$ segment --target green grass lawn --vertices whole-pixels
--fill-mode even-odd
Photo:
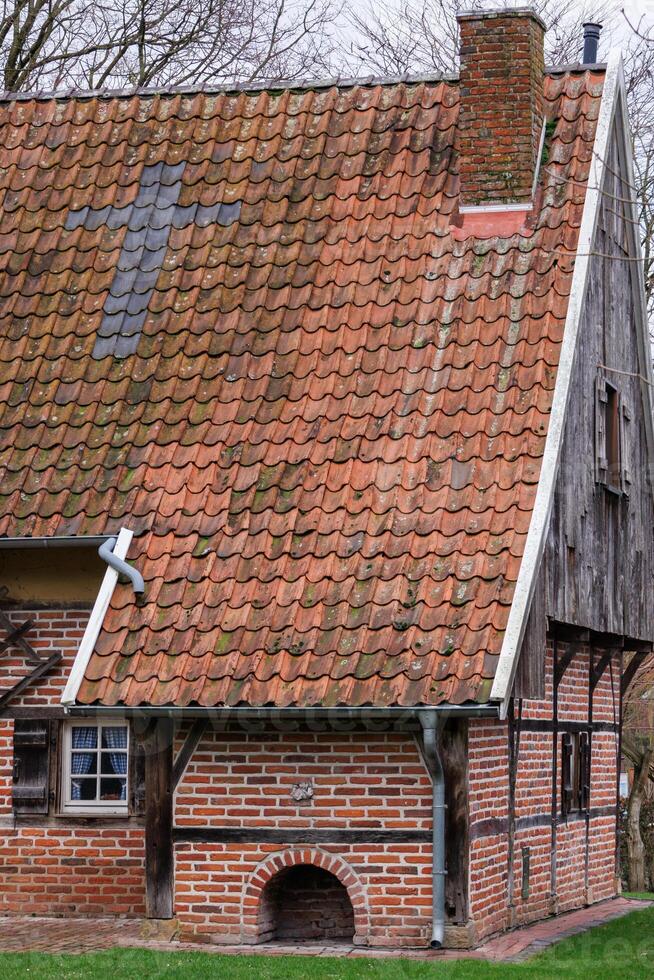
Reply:
[[[496,980],[507,978],[590,978],[602,980],[618,980],[637,977],[654,977],[654,906],[562,942],[521,964],[491,964],[470,960],[445,963],[402,960],[338,959],[299,957],[229,956],[207,953],[166,953],[137,949],[120,949],[87,955],[0,954],[0,979],[41,980],[99,980],[141,980],[145,978],[172,980],[190,980],[211,977],[233,980],[361,980],[411,980],[419,978],[490,978]]]

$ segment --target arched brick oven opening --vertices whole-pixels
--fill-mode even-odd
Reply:
[[[369,921],[365,890],[357,874],[342,858],[316,848],[297,848],[269,855],[254,870],[243,891],[241,913],[242,937],[244,941],[259,943],[279,938],[287,942],[326,938],[332,941],[353,941],[357,946],[369,943]],[[315,915],[316,906],[330,914]]]
[[[260,942],[272,941],[301,942],[311,941],[352,942],[355,934],[354,910],[345,887],[333,873],[312,864],[297,864],[278,872],[273,876],[262,891],[258,913],[258,929]]]

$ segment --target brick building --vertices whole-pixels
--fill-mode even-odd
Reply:
[[[544,68],[542,22],[530,10],[461,16],[461,78],[388,79],[283,88],[7,96],[1,104],[0,506],[0,912],[147,917],[216,942],[354,938],[361,945],[473,945],[492,933],[615,895],[617,787],[622,693],[652,641],[651,377],[637,237],[621,62]]]

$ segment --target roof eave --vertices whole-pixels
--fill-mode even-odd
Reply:
[[[437,705],[393,706],[329,707],[317,705],[304,707],[252,706],[247,705],[208,707],[195,705],[185,706],[165,706],[143,705],[139,706],[66,704],[65,709],[67,714],[86,717],[97,715],[116,717],[204,718],[220,722],[246,720],[288,721],[292,720],[315,721],[325,720],[336,721],[369,720],[377,722],[387,721],[416,720],[422,715],[431,714],[447,717],[499,717],[499,706],[495,704],[470,704],[459,705],[443,704]]]
[[[0,538],[0,550],[16,550],[40,548],[45,549],[82,547],[97,548],[107,541],[112,535],[72,535],[50,536],[32,536],[6,537]]]

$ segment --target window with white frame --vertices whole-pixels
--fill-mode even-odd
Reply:
[[[64,727],[62,809],[66,812],[93,814],[128,814],[128,768],[129,732],[127,724],[114,722],[103,723],[70,722]]]

